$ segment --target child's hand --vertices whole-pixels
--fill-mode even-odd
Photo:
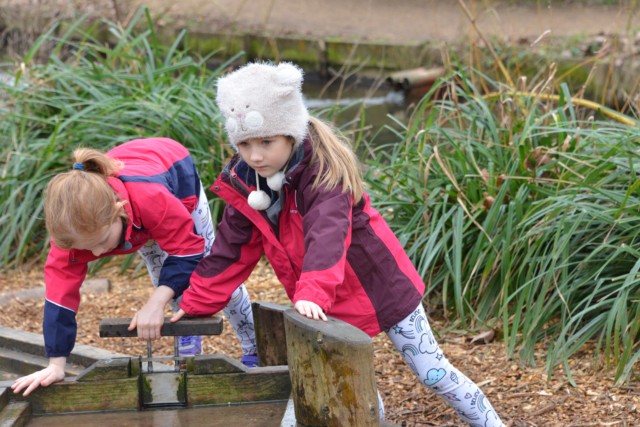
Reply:
[[[137,333],[139,338],[148,339],[156,339],[161,337],[161,329],[164,322],[164,307],[158,307],[147,304],[144,305],[134,316],[128,328],[130,331],[137,328]]]
[[[182,318],[186,313],[184,310],[180,309],[171,317],[170,321],[172,322],[176,322]]]
[[[308,318],[312,318],[315,320],[323,319],[321,320],[327,321],[327,318],[322,308],[314,302],[302,300],[300,300],[295,303],[294,308],[302,315]]]
[[[46,387],[65,378],[64,368],[66,363],[66,357],[58,357],[54,358],[50,358],[49,364],[47,368],[41,370],[15,380],[11,387],[15,394],[20,393],[24,388],[25,390],[22,396],[27,396],[34,390],[40,386]]]
[[[131,331],[137,328],[137,336],[144,339],[156,339],[161,337],[161,330],[164,323],[164,309],[166,305],[174,296],[174,291],[167,286],[158,286],[147,302],[134,316],[128,328]]]

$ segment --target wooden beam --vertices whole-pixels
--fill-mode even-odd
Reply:
[[[184,318],[179,321],[174,323],[170,322],[167,316],[161,329],[161,336],[168,336],[215,335],[220,335],[223,327],[223,322],[221,317],[194,318]],[[128,331],[128,327],[131,322],[131,318],[109,318],[101,320],[99,328],[100,337],[137,337],[137,330]]]
[[[79,382],[94,381],[101,381],[130,378],[139,374],[138,364],[131,364],[131,358],[115,358],[111,359],[99,360],[84,370],[74,379]]]
[[[97,382],[91,381],[82,382],[72,381],[66,381],[55,383],[48,387],[40,387],[36,389],[28,396],[16,395],[12,396],[12,400],[19,401],[26,401],[30,403],[34,415],[89,412],[104,411],[139,410],[139,380],[136,376],[131,378]]]
[[[186,370],[188,374],[199,375],[217,374],[226,373],[238,373],[246,371],[246,367],[240,362],[226,355],[214,354],[212,355],[202,355],[195,358],[187,358],[186,363]]]
[[[285,365],[275,367],[252,368],[243,373],[238,373],[207,375],[187,375],[187,399],[189,406],[237,403],[248,403],[262,401],[287,400],[291,392],[291,384],[288,369]]]

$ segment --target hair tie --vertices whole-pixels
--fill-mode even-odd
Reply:
[[[73,169],[76,170],[84,170],[84,164],[79,162],[75,162],[73,165]]]

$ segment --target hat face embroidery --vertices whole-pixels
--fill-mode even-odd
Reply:
[[[240,131],[245,132],[251,130],[257,130],[263,125],[264,121],[264,117],[259,112],[255,111],[249,111],[245,116],[243,121],[241,113],[237,115],[237,119],[233,117],[229,117],[226,122],[226,126],[230,133],[234,133]]]

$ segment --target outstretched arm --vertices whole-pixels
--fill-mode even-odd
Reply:
[[[49,364],[47,368],[41,370],[26,376],[16,379],[11,386],[14,393],[19,393],[24,390],[23,396],[27,396],[35,389],[40,386],[46,387],[56,382],[62,381],[65,376],[66,357],[53,357],[49,359]]]

